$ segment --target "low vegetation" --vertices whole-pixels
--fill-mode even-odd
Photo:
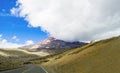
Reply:
[[[31,52],[26,50],[16,49],[0,49],[0,71],[10,70],[13,69],[18,68],[24,66],[28,64],[39,64],[45,62],[47,62],[50,61],[46,58],[52,57],[61,53],[64,52],[64,51],[54,54],[49,55],[49,53],[44,52],[46,53],[40,51],[39,53],[39,51],[35,52]]]
[[[39,56],[34,54],[30,54],[29,52],[23,50],[15,49],[0,49],[0,71],[6,70],[9,69],[17,68],[23,66],[25,62],[26,62],[34,58],[38,58]]]
[[[95,42],[93,42],[87,45],[80,48],[74,49],[52,57],[47,58],[48,62],[43,62],[42,64],[49,73],[120,73],[120,68],[119,70],[120,66],[120,37],[115,37],[108,39]]]

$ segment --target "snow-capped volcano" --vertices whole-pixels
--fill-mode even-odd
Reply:
[[[53,51],[56,50],[54,51],[66,50],[75,48],[80,47],[86,44],[87,43],[81,42],[67,42],[62,40],[56,39],[52,37],[50,37],[42,41],[35,44],[21,47],[22,48],[29,50],[40,51]]]

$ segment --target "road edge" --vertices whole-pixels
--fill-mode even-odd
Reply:
[[[41,65],[40,67],[47,73],[48,73]]]

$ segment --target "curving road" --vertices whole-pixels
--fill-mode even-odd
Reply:
[[[33,64],[29,65],[28,65],[21,68],[7,71],[1,72],[0,73],[48,73],[45,69],[39,66],[35,65],[31,65]]]

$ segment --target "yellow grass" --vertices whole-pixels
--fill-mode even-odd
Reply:
[[[32,54],[29,52],[23,50],[15,49],[0,49],[0,71],[3,70],[11,69],[20,67],[24,65],[24,63],[29,61],[30,60],[36,58],[37,58],[41,57],[35,54]]]
[[[79,48],[72,50],[68,51],[62,54],[57,55],[51,58],[48,58],[49,61],[45,63],[41,64],[48,70],[49,73],[120,73],[120,68],[119,70],[120,66],[120,37],[113,37],[115,38],[111,38],[109,39],[103,40],[96,42],[94,42],[82,47],[83,48]]]

